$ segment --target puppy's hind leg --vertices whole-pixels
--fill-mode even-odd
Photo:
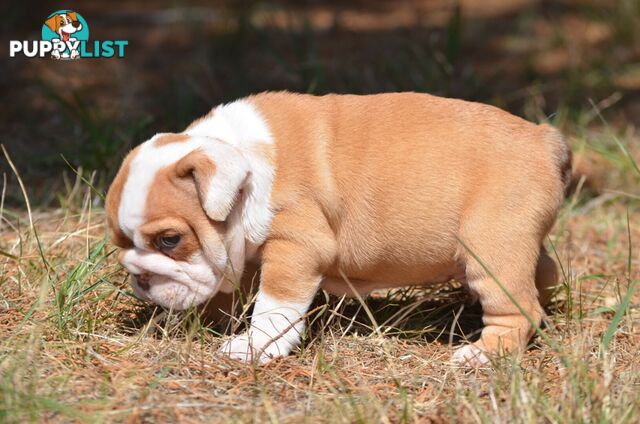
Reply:
[[[543,316],[543,310],[538,299],[535,281],[540,247],[537,233],[528,233],[521,228],[498,229],[487,226],[498,221],[484,217],[465,224],[461,239],[465,246],[461,248],[461,256],[465,259],[467,283],[471,292],[476,295],[482,306],[484,327],[479,340],[472,344],[463,346],[454,353],[453,361],[474,366],[484,365],[489,362],[488,354],[500,354],[523,351]]]

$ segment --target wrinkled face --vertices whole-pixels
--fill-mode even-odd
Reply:
[[[242,197],[239,193],[248,174],[242,156],[232,147],[218,140],[174,134],[161,134],[144,143],[129,154],[109,190],[106,203],[107,217],[113,241],[121,249],[118,259],[131,275],[131,284],[136,294],[141,298],[168,308],[179,310],[204,303],[222,289],[228,292],[241,273],[244,260],[244,238],[238,214]]]
[[[223,240],[225,232],[216,228],[224,225],[214,223],[214,234],[198,234],[178,216],[171,218],[152,218],[140,228],[139,244],[143,247],[134,246],[128,247],[124,246],[118,257],[121,263],[131,275],[131,284],[137,296],[162,306],[179,310],[203,303],[217,293],[225,276],[227,258]],[[200,236],[212,251],[218,250],[214,257],[207,257],[201,244]]]
[[[273,216],[271,209],[271,191],[275,174],[273,140],[267,123],[252,103],[243,99],[216,108],[208,115],[197,121],[180,134],[159,134],[136,148],[127,156],[109,190],[106,201],[107,219],[113,242],[122,249],[118,258],[131,275],[132,286],[139,297],[169,308],[183,309],[204,303],[220,290],[229,292],[239,283],[244,267],[245,256],[252,256],[266,239]]]

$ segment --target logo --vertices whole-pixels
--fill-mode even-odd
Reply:
[[[89,28],[86,20],[76,11],[68,10],[58,10],[47,17],[42,26],[41,35],[42,40],[10,40],[10,57],[14,57],[20,53],[29,58],[38,57],[42,58],[48,56],[54,59],[63,60],[74,60],[82,58],[123,58],[125,54],[125,48],[128,44],[128,40],[99,40],[89,41]]]

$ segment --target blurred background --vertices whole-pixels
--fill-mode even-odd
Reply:
[[[117,0],[106,2],[77,1],[70,4],[40,1],[4,2],[2,17],[0,138],[21,174],[35,205],[56,207],[73,187],[77,172],[101,190],[106,189],[125,152],[157,132],[176,132],[217,104],[263,90],[288,90],[311,93],[369,93],[410,90],[491,103],[535,122],[549,121],[569,135],[574,148],[607,158],[607,152],[619,149],[607,134],[620,134],[630,149],[638,141],[635,132],[640,120],[640,0],[436,0],[168,1]],[[9,39],[39,39],[43,22],[51,12],[68,7],[80,13],[89,23],[90,40],[127,39],[126,58],[67,60],[8,58]],[[0,167],[8,180],[5,204],[23,204],[12,172],[3,158]]]

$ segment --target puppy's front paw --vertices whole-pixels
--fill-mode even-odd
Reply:
[[[230,358],[244,362],[251,362],[253,355],[252,347],[250,343],[248,333],[244,333],[239,335],[234,336],[229,340],[223,344],[219,351]]]
[[[456,350],[452,356],[452,361],[454,364],[467,366],[475,368],[482,367],[488,365],[490,361],[488,357],[484,351],[477,346],[473,344],[468,344],[462,346]]]
[[[286,356],[291,352],[293,345],[287,341],[283,337],[273,340],[267,335],[254,331],[249,331],[233,337],[220,348],[220,352],[236,360],[247,363],[256,361],[262,365],[277,357]]]

